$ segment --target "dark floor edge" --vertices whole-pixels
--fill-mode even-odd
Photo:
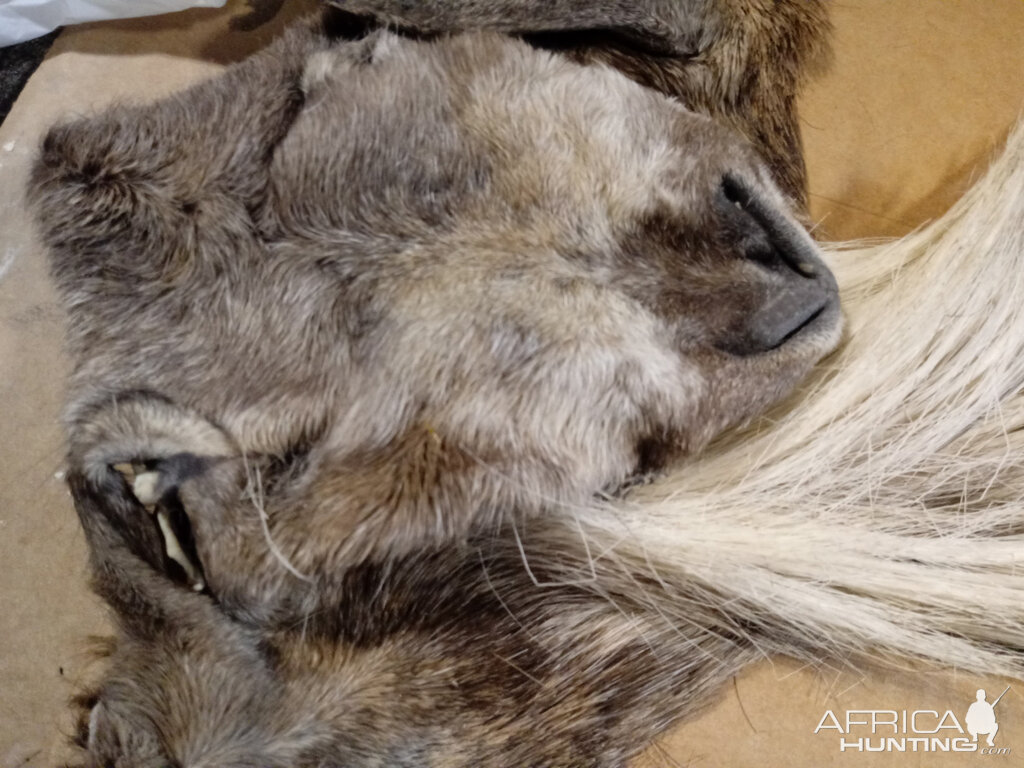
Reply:
[[[0,125],[5,120],[18,96],[32,73],[37,69],[59,33],[58,29],[42,37],[10,46],[0,48]]]

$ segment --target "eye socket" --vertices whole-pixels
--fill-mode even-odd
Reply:
[[[136,499],[149,513],[148,527],[153,530],[150,538],[161,543],[158,553],[152,550],[147,559],[153,566],[167,574],[173,581],[188,586],[195,591],[205,591],[205,579],[198,555],[191,522],[178,494],[178,484],[194,474],[202,472],[205,464],[201,458],[188,454],[178,454],[158,460],[142,460],[114,465],[112,469],[120,475]]]

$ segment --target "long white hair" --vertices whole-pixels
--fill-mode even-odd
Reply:
[[[566,570],[566,579],[591,574],[597,584],[628,578],[654,611],[671,621],[684,622],[695,595],[702,596],[742,626],[752,619],[769,628],[766,652],[928,660],[981,673],[1020,676],[1024,667],[1024,315],[1024,125],[986,175],[945,217],[900,240],[881,244],[833,244],[825,247],[841,285],[848,322],[847,341],[785,406],[712,447],[707,453],[622,499],[569,511],[545,535],[577,550],[586,569]]]

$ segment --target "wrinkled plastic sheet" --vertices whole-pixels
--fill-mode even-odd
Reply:
[[[0,0],[0,47],[39,37],[60,26],[102,20],[145,16],[178,11],[193,7],[217,8],[223,6],[226,0]]]

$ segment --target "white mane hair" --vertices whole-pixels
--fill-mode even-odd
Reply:
[[[761,648],[817,661],[824,656],[925,660],[980,673],[1021,676],[1023,669],[1024,605],[1024,384],[1024,126],[1019,126],[986,176],[944,217],[901,239],[883,243],[831,243],[825,247],[839,281],[848,321],[846,342],[784,406],[713,446],[704,455],[619,499],[565,512],[546,537],[559,538],[567,549],[584,547],[580,560],[564,568],[566,580],[591,580],[597,590],[624,578],[638,591],[638,573],[655,578],[662,588],[645,588],[651,610],[673,623],[687,622],[687,607],[704,600],[734,617],[736,629],[753,620],[770,627],[780,646]]]

